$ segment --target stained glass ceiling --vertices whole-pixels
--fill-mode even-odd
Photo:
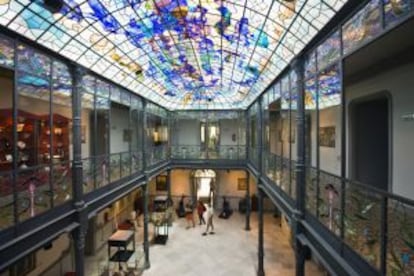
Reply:
[[[255,99],[344,4],[346,0],[243,0],[239,1],[207,0],[63,0],[63,6],[53,9],[43,2],[59,2],[40,0],[0,0],[0,24],[41,44],[141,95],[170,109],[244,109]]]

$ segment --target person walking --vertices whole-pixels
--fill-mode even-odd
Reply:
[[[189,229],[191,226],[192,224],[192,227],[195,227],[194,212],[193,208],[193,204],[190,202],[188,203],[187,203],[185,208],[187,225],[186,229]]]
[[[203,236],[207,235],[207,233],[211,234],[215,234],[214,230],[213,219],[214,213],[213,208],[211,203],[209,203],[207,209],[207,224],[206,231],[202,234]],[[210,228],[211,228],[210,233],[209,230]]]
[[[206,208],[201,200],[199,200],[197,206],[197,211],[199,218],[199,225],[206,224],[205,220],[203,215],[206,210]]]

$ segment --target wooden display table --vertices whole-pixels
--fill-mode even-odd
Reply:
[[[119,268],[121,270],[121,262],[127,263],[131,257],[135,252],[135,238],[134,231],[128,230],[117,230],[108,240],[108,255],[109,261],[114,262],[118,262]],[[112,246],[117,248],[115,254],[111,255],[111,250]],[[132,242],[132,249],[128,249],[128,247]]]

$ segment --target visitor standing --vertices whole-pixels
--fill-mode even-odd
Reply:
[[[203,202],[200,200],[199,199],[197,207],[197,211],[199,218],[199,225],[206,224],[204,217],[204,215],[203,217],[205,210],[206,212],[206,207],[205,207]]]
[[[193,208],[193,204],[190,202],[186,204],[185,209],[187,225],[186,229],[189,229],[191,226],[192,224],[192,227],[195,227],[194,212]]]
[[[210,234],[215,234],[214,230],[213,219],[214,213],[213,208],[211,203],[209,203],[207,209],[207,225],[206,230],[202,235],[204,236],[209,232]],[[211,228],[210,233],[209,230],[210,228]]]

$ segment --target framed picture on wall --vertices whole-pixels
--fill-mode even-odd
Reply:
[[[156,178],[156,190],[159,191],[167,191],[167,176],[165,175],[158,175]]]
[[[335,146],[335,136],[336,138],[335,130],[335,126],[329,126],[327,127],[320,127],[319,130],[319,142],[320,146],[325,147],[330,147],[334,148]]]
[[[239,191],[246,191],[247,189],[247,178],[238,178],[238,186],[237,186]]]

